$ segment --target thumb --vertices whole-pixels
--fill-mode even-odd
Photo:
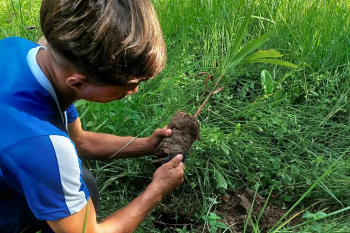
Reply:
[[[167,127],[166,125],[164,128],[163,126],[163,128],[159,130],[159,135],[165,137],[167,137],[171,135],[172,134],[172,130],[168,128]]]
[[[179,154],[177,155],[173,158],[173,159],[169,161],[169,164],[171,164],[173,168],[176,168],[183,159],[183,155]]]

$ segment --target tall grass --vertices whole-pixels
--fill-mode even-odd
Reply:
[[[275,49],[284,54],[284,59],[297,64],[300,68],[294,69],[263,64],[243,64],[238,66],[235,71],[223,77],[222,84],[226,88],[220,93],[213,96],[199,117],[201,125],[201,140],[195,143],[186,162],[185,183],[162,203],[146,220],[138,231],[155,232],[153,219],[158,219],[165,208],[175,218],[183,214],[194,223],[199,224],[202,215],[215,210],[215,204],[220,194],[232,189],[251,188],[256,184],[260,185],[261,194],[268,196],[271,187],[275,186],[271,200],[279,204],[289,206],[296,202],[308,189],[342,154],[349,147],[349,106],[348,102],[350,66],[349,59],[350,48],[349,27],[350,1],[302,1],[269,1],[257,0],[247,32],[243,39],[242,46],[272,29],[276,30],[275,36],[263,45],[262,49]],[[213,74],[219,70],[231,43],[236,36],[250,5],[249,1],[215,0],[154,0],[168,48],[168,61],[166,69],[156,78],[141,85],[139,93],[124,100],[104,105],[100,104],[80,102],[79,110],[84,129],[121,135],[133,135],[148,136],[155,128],[165,126],[176,110],[183,109],[194,114],[206,96],[203,78],[194,76],[199,72],[208,72]],[[134,198],[149,181],[154,169],[150,163],[151,157],[130,160],[106,162],[94,162],[90,165],[102,189],[100,218],[121,207]],[[322,180],[296,208],[303,208],[319,202],[310,211],[316,212],[320,210],[330,213],[347,208],[350,204],[349,188],[350,184],[349,160],[346,156],[338,161],[332,173]],[[33,33],[22,28],[33,23],[38,26],[38,8],[40,1],[17,1],[5,0],[3,11],[0,15],[1,37],[18,35],[35,40],[40,34],[39,29]],[[342,218],[348,215],[341,213],[328,223],[312,222],[303,228],[307,232],[317,228],[346,232],[350,225]],[[274,81],[273,93],[284,93],[280,99],[265,95],[260,79],[261,70],[269,70]],[[22,3],[20,8],[13,7],[15,3]],[[12,19],[7,23],[8,15]]]
[[[0,3],[1,8],[0,13],[0,38],[12,36],[18,36],[30,39],[31,40],[36,41],[41,35],[39,24],[39,11],[41,0],[5,0]],[[30,26],[36,26],[34,28]]]

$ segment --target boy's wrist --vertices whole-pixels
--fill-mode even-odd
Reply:
[[[154,146],[151,142],[151,138],[149,137],[145,137],[147,138],[138,138],[140,139],[140,143],[142,146],[144,154],[144,156],[151,155],[153,155],[156,149],[156,147],[154,147]]]
[[[151,198],[153,202],[156,202],[154,203],[158,204],[162,201],[161,200],[164,196],[160,191],[158,186],[152,181],[146,189],[145,192],[146,192],[153,198]]]

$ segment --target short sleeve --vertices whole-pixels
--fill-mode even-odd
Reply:
[[[80,211],[87,203],[89,196],[88,190],[82,178],[81,162],[77,155],[74,145],[68,137],[57,135],[51,135],[49,136],[40,136],[22,141],[1,152],[0,161],[3,177],[8,184],[24,195],[31,210],[38,219],[43,220],[52,221],[66,217]]]
[[[78,117],[78,113],[74,105],[75,104],[71,104],[67,110],[66,109],[67,117],[68,124],[74,122]]]

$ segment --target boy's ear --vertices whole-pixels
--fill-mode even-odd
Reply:
[[[86,87],[89,82],[89,81],[85,76],[78,74],[74,74],[70,76],[66,79],[66,84],[73,89],[77,91],[81,91],[82,89],[86,88]]]

